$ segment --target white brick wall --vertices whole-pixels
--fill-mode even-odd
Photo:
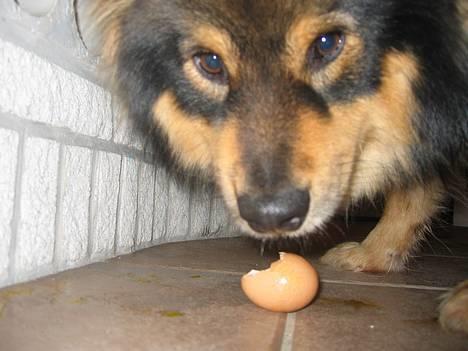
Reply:
[[[190,205],[191,219],[190,225],[190,229],[197,232],[205,234],[205,235],[210,233],[210,221],[211,209],[212,205],[210,199],[212,194],[205,191],[198,191],[198,187],[194,186],[192,189]]]
[[[91,197],[92,204],[91,209],[90,250],[92,258],[104,258],[113,253],[115,238],[119,187],[121,159],[120,155],[102,152],[98,152],[96,159],[93,190]]]
[[[153,228],[153,233],[160,233],[161,237],[166,237],[167,226],[168,218],[168,207],[167,205],[169,201],[169,179],[166,174],[164,169],[156,169],[155,181],[154,196]]]
[[[73,132],[79,133],[108,140],[112,137],[111,99],[109,94],[97,86],[71,73],[57,67],[24,50],[17,50],[11,43],[3,42],[0,48],[0,82],[14,82],[7,89],[0,89],[0,101],[2,101],[2,110],[27,119],[66,128]]]
[[[174,180],[170,179],[169,182],[169,190],[168,213],[169,219],[175,218],[175,220],[167,220],[166,232],[165,233],[165,239],[170,240],[177,240],[186,237],[189,232],[190,196],[188,192],[183,191]]]
[[[223,207],[210,190],[205,191],[182,189],[161,169],[155,168],[143,150],[144,141],[132,128],[131,124],[106,91],[96,83],[93,73],[95,59],[87,54],[77,34],[73,17],[60,18],[73,14],[73,0],[57,1],[57,9],[43,17],[32,17],[20,9],[14,1],[0,0],[0,287],[111,257],[167,241],[182,240],[233,234]]]
[[[74,263],[82,261],[86,259],[88,249],[89,211],[89,201],[91,194],[92,152],[90,149],[71,146],[64,146],[61,156],[60,180],[59,185],[59,192],[58,196],[61,200],[57,211],[56,234],[56,244],[55,249],[56,259],[59,267],[66,267],[69,262]]]
[[[133,235],[128,235],[135,232],[137,217],[138,193],[138,173],[137,175],[138,162],[132,158],[124,157],[122,161],[121,176],[120,199],[119,198],[120,215],[118,220],[117,239],[116,247],[119,254],[130,252],[133,247]]]
[[[55,222],[57,189],[57,179],[59,152],[59,144],[50,140],[35,138],[29,138],[25,140],[23,170],[21,181],[20,208],[19,213],[20,217],[17,229],[16,248],[14,261],[16,270],[22,274],[27,274],[37,266],[44,266],[52,263],[54,255]]]
[[[139,185],[138,196],[138,211],[139,215],[138,217],[136,239],[135,246],[138,248],[143,247],[151,243],[153,231],[154,196],[155,172],[155,168],[145,163],[141,162],[140,163],[138,185]],[[194,232],[198,232],[195,229]]]

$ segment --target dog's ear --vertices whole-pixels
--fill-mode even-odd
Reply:
[[[129,8],[133,4],[134,0],[81,0],[77,2],[77,9],[81,33],[89,50],[102,58],[103,62],[106,66],[114,66],[116,62],[116,56],[118,52],[121,35],[121,23],[122,19]]]

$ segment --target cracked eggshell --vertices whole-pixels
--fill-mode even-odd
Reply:
[[[307,260],[295,254],[281,252],[279,260],[272,263],[269,269],[261,271],[253,270],[243,276],[241,280],[241,286],[243,291],[250,300],[257,305],[268,310],[276,312],[291,312],[299,310],[311,303],[317,293],[319,286],[319,280],[318,273]]]

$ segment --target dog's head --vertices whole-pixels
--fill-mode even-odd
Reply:
[[[414,91],[427,80],[427,62],[421,60],[427,50],[437,50],[443,57],[446,47],[429,48],[441,30],[428,19],[443,15],[456,22],[453,5],[436,6],[420,1],[257,0],[253,1],[205,0],[96,0],[92,2],[94,20],[103,36],[102,47],[103,60],[111,67],[115,86],[131,116],[150,128],[156,126],[161,152],[170,155],[169,159],[186,169],[199,169],[216,180],[232,213],[246,232],[257,236],[300,235],[312,231],[330,218],[344,201],[381,190],[390,182],[399,183],[415,172],[414,147],[422,142],[417,121],[421,111],[421,97]]]

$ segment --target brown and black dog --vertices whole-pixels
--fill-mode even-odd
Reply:
[[[141,129],[151,134],[160,160],[175,172],[198,173],[216,181],[232,214],[244,232],[258,238],[295,237],[311,235],[331,218],[340,207],[361,198],[371,198],[382,193],[386,200],[384,214],[376,227],[362,243],[345,243],[329,251],[321,260],[338,268],[356,271],[398,271],[403,269],[432,217],[437,213],[448,184],[466,171],[468,160],[468,42],[463,19],[468,7],[468,0],[348,0],[90,0],[88,4],[91,23],[99,36],[103,61],[109,69],[113,89]],[[459,286],[441,306],[441,323],[448,328],[468,332],[468,287],[467,283]]]

